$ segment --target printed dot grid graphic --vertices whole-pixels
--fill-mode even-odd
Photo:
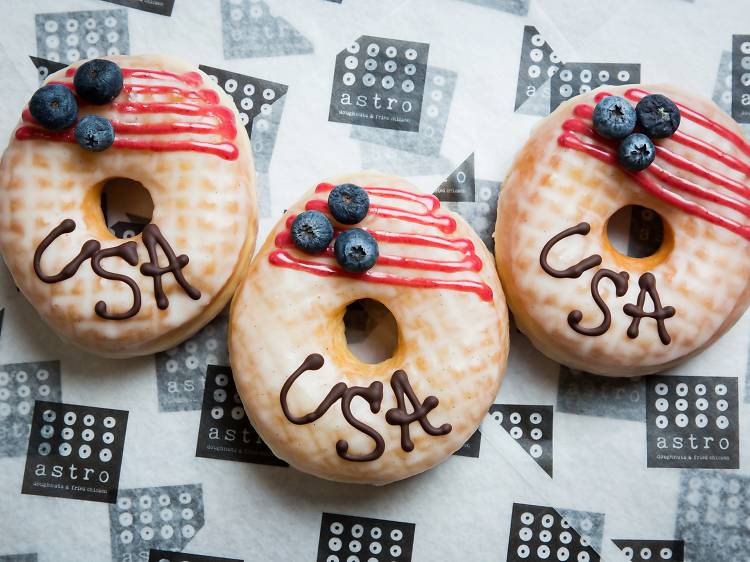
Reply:
[[[260,438],[247,417],[233,379],[232,370],[228,367],[209,365],[207,369],[206,380],[196,451],[196,456],[208,458],[281,466],[289,466],[284,462],[277,458]]]
[[[732,85],[733,81],[732,68],[732,53],[729,51],[722,51],[716,77],[712,99],[719,107],[727,113],[731,115],[732,109],[733,92]],[[741,128],[744,130],[746,137],[750,136],[750,124],[746,123],[740,123]]]
[[[716,561],[727,562],[745,562],[750,551],[750,477],[722,471],[681,471],[680,479],[675,536],[684,541],[685,561],[690,562]]]
[[[586,93],[598,87],[605,85],[620,86],[626,84],[635,84],[640,82],[640,64],[622,63],[600,63],[574,62],[563,65],[560,70],[551,77],[550,112],[555,110],[559,105],[577,95]]]
[[[22,456],[27,450],[35,399],[56,402],[62,401],[60,363],[56,361],[46,361],[0,365],[0,458]],[[2,324],[3,311],[0,311],[0,328]]]
[[[457,72],[446,69],[428,66],[426,72],[423,102],[418,132],[413,133],[353,125],[351,137],[357,140],[383,145],[409,152],[431,156],[439,156],[449,115],[457,78]]]
[[[230,59],[302,54],[313,53],[313,44],[284,18],[274,15],[266,1],[260,0],[221,0],[222,27],[224,58]]]
[[[64,68],[68,65],[61,63],[38,57],[30,56],[32,62],[36,68],[38,73],[40,83],[46,79],[48,75]]]
[[[109,511],[112,560],[148,560],[150,548],[170,551],[182,551],[205,524],[202,486],[198,483],[184,485],[119,490],[116,504],[110,506]]]
[[[750,123],[750,35],[734,35],[732,43],[732,57],[731,61],[732,75],[732,94],[731,115],[738,123]]]
[[[149,552],[148,562],[243,562],[242,560],[233,558],[228,558],[195,554],[189,553],[174,552],[162,550],[151,549]]]
[[[228,317],[225,310],[192,337],[175,347],[164,352],[160,352],[155,355],[156,372],[159,406],[160,411],[165,412],[196,410],[201,408],[206,369],[208,365],[229,365],[229,359],[227,345],[227,329]]]
[[[557,411],[571,414],[604,417],[643,422],[646,416],[645,409],[645,385],[643,377],[613,377],[601,376],[569,368],[561,365],[559,374],[557,400],[555,407]]]
[[[336,56],[328,121],[388,129],[416,132],[420,130],[420,122],[425,84],[429,44],[370,36],[361,36]]]
[[[544,116],[548,114],[550,109],[549,99],[550,95],[550,78],[557,72],[563,63],[535,26],[525,26],[522,42],[514,110],[524,114]]]
[[[355,516],[323,513],[316,562],[337,562],[372,561],[411,562],[415,528],[415,524]]]
[[[126,411],[37,400],[34,408],[22,488],[24,494],[114,503],[117,494],[128,415]]]
[[[523,16],[528,13],[530,2],[532,0],[461,0],[461,1],[514,14],[516,15]]]
[[[661,375],[647,377],[647,435],[648,467],[697,468],[739,468],[739,446],[738,379],[734,377],[694,377]]]
[[[35,18],[36,22],[37,55],[51,61],[69,64],[82,59],[89,59],[109,55],[129,54],[129,42],[127,9],[112,9],[38,14]]]
[[[492,419],[501,425],[551,478],[553,474],[553,406],[536,405],[494,404],[489,409]]]
[[[601,515],[569,511],[564,514],[551,507],[514,503],[513,506],[507,557],[507,562],[531,561],[529,562],[546,561],[597,562],[600,557],[593,545],[591,536],[586,530],[595,528],[590,515]],[[576,526],[568,514],[580,515],[580,520]]]
[[[198,66],[215,81],[232,97],[239,112],[241,120],[250,138],[257,173],[267,178],[274,147],[283,112],[288,86],[278,83],[203,65]],[[267,181],[256,182],[261,216],[270,216],[270,192]]]
[[[627,560],[634,562],[683,562],[684,558],[684,542],[679,540],[642,540],[620,539],[612,539],[615,544],[622,552]]]

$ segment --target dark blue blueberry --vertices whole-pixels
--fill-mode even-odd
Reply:
[[[321,252],[327,248],[332,240],[334,234],[333,227],[327,216],[318,211],[311,210],[300,213],[293,222],[291,228],[291,232],[292,240],[296,247],[305,252],[310,253],[316,253]]]
[[[58,84],[43,86],[34,93],[29,103],[29,110],[32,116],[39,124],[48,129],[59,130],[68,128],[75,122],[78,112],[78,105],[75,97],[69,88]]]
[[[74,84],[77,94],[83,99],[93,104],[102,105],[110,102],[119,94],[123,86],[123,76],[120,67],[112,61],[101,59],[95,59],[82,64],[77,70],[74,77]]]
[[[604,98],[596,105],[593,115],[593,125],[595,130],[600,136],[610,139],[623,139],[633,132],[636,124],[636,111],[626,99],[618,96],[609,96]]]
[[[622,167],[629,171],[635,172],[643,170],[649,166],[654,161],[655,155],[655,149],[653,143],[649,137],[640,133],[634,133],[622,140],[618,148],[618,160]]]
[[[341,224],[353,225],[363,220],[367,214],[369,207],[369,197],[366,191],[362,188],[353,184],[341,184],[333,188],[328,197],[328,207],[333,217]]]
[[[637,120],[640,127],[645,134],[652,138],[666,138],[672,135],[679,128],[681,117],[679,109],[674,102],[665,96],[658,94],[652,94],[646,96],[640,100],[636,107]]]
[[[368,270],[374,266],[377,260],[379,253],[377,242],[369,232],[359,228],[353,228],[342,232],[337,237],[334,244],[335,257],[338,263],[347,271],[355,273],[361,273]]]
[[[80,146],[89,151],[95,152],[99,152],[108,148],[113,144],[115,137],[114,129],[112,123],[107,119],[103,117],[95,115],[85,115],[78,123],[75,128],[75,139]]]

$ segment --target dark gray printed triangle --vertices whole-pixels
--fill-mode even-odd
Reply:
[[[553,407],[545,405],[527,405],[493,404],[489,411],[492,419],[503,427],[535,462],[552,478],[553,472]]]
[[[242,560],[234,558],[228,558],[188,553],[168,551],[167,550],[151,549],[149,552],[148,562],[243,562]]]
[[[323,513],[316,562],[323,562],[376,559],[394,562],[411,562],[415,530],[415,524],[356,516],[327,513]]]
[[[592,533],[600,534],[603,527],[603,515],[594,513],[569,510],[562,510],[547,506],[513,503],[507,555],[507,562],[539,562],[551,560],[566,560],[580,562],[599,562],[600,556],[593,541]]]
[[[279,56],[286,55],[308,54],[313,52],[313,44],[287,20],[274,14],[268,2],[264,0],[221,0],[221,12],[224,55],[226,59]],[[304,13],[298,10],[297,14],[301,15]]]
[[[459,202],[475,202],[474,152],[467,157],[467,158],[460,166],[453,171],[450,175],[433,193],[436,197],[442,201]]]
[[[545,40],[536,27],[528,25],[524,27],[520,59],[514,110],[524,114],[543,116],[549,114],[549,80],[559,69],[562,63],[559,57]]]
[[[110,505],[109,514],[112,561],[144,561],[149,559],[151,549],[158,549],[168,551],[182,551],[205,524],[202,486],[198,484],[178,485],[131,489],[123,489],[119,491],[116,504]]]
[[[29,362],[0,365],[0,436],[0,457],[21,457],[27,452],[34,404],[37,399],[57,402],[62,401],[60,365],[59,361],[45,361],[43,362]],[[0,322],[4,311],[0,311]]]
[[[31,60],[37,70],[40,82],[43,81],[51,74],[68,66],[65,64],[30,55]]]
[[[629,539],[612,539],[613,543],[618,547],[629,561],[634,562],[683,562],[684,558],[684,541],[680,540],[651,540]]]
[[[627,84],[635,84],[640,83],[641,65],[628,63],[605,63],[571,62],[565,64],[559,71],[551,77],[550,112],[554,111],[560,104],[580,94],[584,94],[603,85],[619,86]]]
[[[208,364],[195,456],[208,458],[280,466],[289,466],[284,462],[277,458],[260,438],[248,419],[237,391],[231,369]]]
[[[453,453],[455,456],[459,456],[475,458],[479,458],[481,442],[481,430],[476,430],[460,449]]]

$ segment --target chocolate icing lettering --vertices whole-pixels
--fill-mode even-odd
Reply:
[[[662,307],[656,285],[656,280],[653,274],[646,272],[639,279],[639,283],[640,291],[637,300],[637,304],[626,304],[623,309],[624,313],[634,318],[633,319],[627,331],[627,336],[633,339],[639,335],[639,326],[641,319],[645,317],[654,319],[656,321],[658,334],[661,341],[665,346],[671,342],[671,338],[667,331],[664,320],[675,315],[675,310],[672,306]],[[645,300],[647,293],[655,306],[653,312],[645,312],[644,308]]]
[[[545,244],[540,255],[540,264],[546,273],[555,278],[578,278],[586,271],[601,264],[602,260],[601,256],[594,254],[582,260],[576,264],[563,270],[558,270],[550,266],[547,260],[550,251],[560,241],[570,236],[578,234],[586,236],[590,231],[590,223],[582,222],[577,225],[563,231],[556,235]]]
[[[628,280],[629,276],[627,272],[623,272],[617,273],[608,269],[601,269],[594,274],[591,283],[591,293],[593,298],[603,315],[603,320],[598,326],[590,328],[579,326],[582,319],[582,313],[579,309],[571,311],[568,316],[568,323],[573,330],[583,335],[592,336],[601,336],[609,330],[611,323],[611,315],[610,310],[602,298],[599,292],[599,283],[604,278],[610,279],[614,284],[617,296],[620,297],[626,293],[628,286]]]
[[[348,453],[349,445],[347,441],[342,439],[336,442],[337,455],[346,460],[356,462],[363,462],[375,460],[381,456],[385,450],[385,441],[377,430],[358,419],[351,413],[351,400],[358,395],[367,401],[373,414],[380,412],[383,395],[383,384],[377,380],[367,387],[355,386],[349,387],[343,382],[336,383],[319,404],[314,411],[301,416],[294,415],[290,410],[287,400],[288,394],[295,381],[307,370],[319,370],[324,364],[324,358],[319,354],[315,353],[308,356],[283,384],[280,394],[280,404],[285,417],[293,424],[302,425],[314,422],[323,416],[335,402],[341,400],[341,411],[346,421],[356,429],[373,439],[375,444],[373,450],[364,455],[352,455]],[[435,428],[426,417],[438,404],[438,398],[429,395],[422,403],[408,381],[407,373],[399,369],[392,374],[391,383],[398,406],[386,412],[386,422],[392,425],[401,425],[401,446],[404,451],[409,452],[413,450],[414,446],[409,434],[409,425],[415,421],[419,422],[425,433],[434,436],[445,435],[453,429],[449,423]],[[412,413],[407,413],[404,397],[408,399],[414,409]]]
[[[133,293],[133,304],[126,312],[109,312],[105,301],[98,301],[93,309],[99,317],[110,320],[123,320],[133,317],[140,311],[142,303],[141,291],[136,281],[128,276],[108,271],[102,267],[101,260],[112,257],[119,257],[132,266],[137,266],[138,260],[137,244],[132,240],[115,247],[102,249],[100,242],[93,240],[86,241],[77,255],[56,274],[48,275],[42,270],[41,261],[44,253],[60,236],[74,232],[77,223],[70,219],[65,219],[46,236],[35,250],[33,264],[36,275],[45,283],[51,284],[64,281],[74,276],[85,261],[90,260],[91,267],[95,274],[104,279],[126,283]],[[176,281],[194,301],[200,298],[200,291],[189,284],[180,270],[190,261],[186,255],[176,256],[173,250],[156,225],[148,224],[143,231],[143,240],[149,254],[150,262],[141,266],[141,273],[154,277],[155,295],[159,309],[165,309],[169,303],[161,283],[161,276],[172,271]],[[158,265],[156,246],[160,245],[170,264],[163,268]]]

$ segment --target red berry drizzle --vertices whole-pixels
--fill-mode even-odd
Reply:
[[[332,247],[328,248],[319,255],[325,261],[319,261],[310,256],[308,260],[300,258],[287,251],[295,248],[291,238],[290,228],[296,216],[292,215],[287,218],[285,230],[275,237],[276,249],[269,256],[270,264],[308,272],[316,275],[344,277],[373,283],[420,288],[434,288],[476,293],[483,301],[491,301],[493,297],[492,289],[483,282],[463,279],[446,279],[427,277],[406,277],[381,271],[377,266],[391,266],[417,270],[447,273],[479,272],[484,264],[477,255],[472,241],[464,238],[447,238],[438,234],[434,235],[394,232],[364,228],[379,242],[438,248],[456,252],[462,256],[457,260],[436,260],[413,257],[380,254],[375,268],[360,274],[349,273],[336,264]],[[406,201],[421,207],[422,211],[413,211],[371,200],[368,214],[409,223],[429,226],[444,234],[452,234],[457,228],[455,220],[450,216],[438,214],[441,202],[433,195],[423,195],[388,187],[369,187],[363,187],[371,198]],[[305,208],[328,212],[327,201],[319,199],[312,199],[306,203]],[[315,193],[324,193],[333,189],[334,184],[322,183],[316,187]]]
[[[153,114],[192,117],[196,119],[147,123],[112,121],[115,132],[114,146],[127,149],[161,152],[182,151],[194,151],[212,154],[228,160],[236,160],[239,154],[236,145],[231,142],[237,135],[234,112],[229,108],[221,105],[218,93],[214,89],[201,88],[204,81],[198,72],[190,72],[179,74],[154,70],[123,68],[124,85],[123,90],[128,100],[130,94],[145,95],[171,95],[177,99],[173,102],[144,102],[116,101],[111,104],[119,115]],[[26,107],[22,114],[23,125],[16,130],[15,137],[19,140],[37,139],[75,143],[74,127],[61,131],[51,131],[38,126]],[[211,135],[220,137],[223,142],[217,142],[189,139],[161,140],[153,138],[138,138],[147,135],[166,135],[171,134]],[[62,84],[75,92],[72,81],[56,81],[49,84]],[[158,81],[153,83],[129,82],[129,78]],[[74,76],[76,68],[69,68],[64,75],[70,79]],[[182,84],[164,84],[164,81]]]
[[[617,160],[615,144],[600,137],[594,132],[590,123],[594,108],[587,104],[577,104],[573,111],[574,116],[563,123],[563,132],[558,138],[558,145],[578,150],[620,169],[655,197],[692,215],[708,221],[750,240],[750,225],[742,224],[709,209],[697,202],[690,200],[666,187],[721,205],[750,217],[750,186],[690,160],[655,142],[656,156],[654,163],[645,170],[637,173],[628,172],[620,167]],[[669,139],[697,151],[734,170],[750,175],[750,164],[729,154],[712,144],[677,130]],[[675,102],[684,118],[689,120],[725,139],[745,154],[750,156],[750,145],[738,135],[702,114],[684,105]],[[689,172],[742,197],[739,198],[711,189],[670,172],[663,167],[660,163],[667,163],[675,168]],[[625,92],[625,97],[636,102],[650,93],[633,87]],[[597,102],[611,94],[602,91],[594,98]],[[595,140],[599,143],[586,142],[581,137]]]

